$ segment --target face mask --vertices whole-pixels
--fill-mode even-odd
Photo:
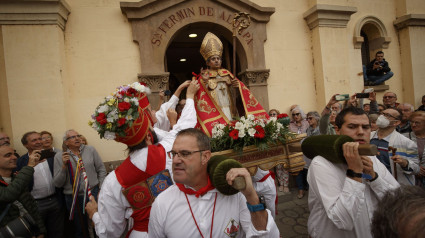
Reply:
[[[380,128],[385,128],[389,126],[390,122],[384,115],[380,115],[377,119],[376,121],[376,125]]]

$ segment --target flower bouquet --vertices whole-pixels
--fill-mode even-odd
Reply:
[[[140,96],[150,92],[149,88],[138,82],[136,82],[130,85],[122,86],[118,87],[112,95],[105,98],[96,109],[95,112],[92,116],[93,121],[89,121],[89,125],[97,131],[101,137],[110,140],[114,140],[118,137],[125,137],[127,129],[132,127],[134,121],[138,119],[140,115],[139,104]]]
[[[222,151],[230,149],[241,152],[245,146],[255,145],[260,150],[268,149],[270,144],[276,144],[280,143],[284,144],[289,140],[295,137],[297,135],[290,132],[288,128],[289,122],[290,121],[288,115],[284,114],[279,114],[277,118],[272,117],[269,119],[257,119],[252,115],[248,115],[246,118],[242,117],[238,120],[233,121],[226,125],[220,124],[215,125],[212,131],[211,148],[212,152]]]

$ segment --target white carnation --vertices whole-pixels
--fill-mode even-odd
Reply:
[[[255,120],[255,116],[251,114],[247,116],[247,119],[252,121]]]
[[[104,137],[105,139],[110,140],[114,140],[116,137],[114,132],[106,131],[105,130]]]
[[[256,132],[257,131],[253,128],[249,128],[248,131],[249,136],[253,137]]]
[[[125,99],[124,97],[124,102],[128,102],[126,103],[130,102],[130,100],[127,96]]]
[[[245,135],[245,131],[244,130],[240,130],[238,134],[239,139],[240,138],[243,138]]]
[[[108,109],[108,105],[105,104],[101,106],[100,105],[97,111],[100,113],[103,113],[107,111]]]
[[[129,100],[132,102],[137,106],[139,105],[139,102],[137,98],[133,97]]]
[[[245,125],[241,122],[236,122],[235,126],[235,130],[236,129],[240,131],[244,131],[245,127]]]

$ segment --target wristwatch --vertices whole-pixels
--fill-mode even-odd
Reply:
[[[264,210],[266,209],[266,205],[264,196],[262,195],[260,195],[259,198],[260,203],[256,205],[250,205],[248,202],[246,203],[249,211],[251,212],[255,212]]]
[[[369,180],[373,179],[372,178],[372,176],[368,174],[361,173],[357,173],[350,169],[347,169],[346,175],[349,177],[356,178],[363,178]]]

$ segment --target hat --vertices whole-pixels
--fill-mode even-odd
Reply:
[[[92,116],[93,121],[89,121],[89,125],[97,131],[101,138],[104,138],[110,140],[112,139],[130,146],[134,146],[142,142],[148,133],[151,123],[152,125],[148,109],[149,103],[147,95],[151,90],[142,83],[136,82],[132,84],[118,87],[116,91],[110,96],[106,97],[99,105]]]
[[[217,36],[210,32],[208,32],[205,36],[203,40],[201,45],[200,52],[204,59],[206,60],[210,57],[214,55],[222,56],[223,46],[222,42],[220,40]]]

